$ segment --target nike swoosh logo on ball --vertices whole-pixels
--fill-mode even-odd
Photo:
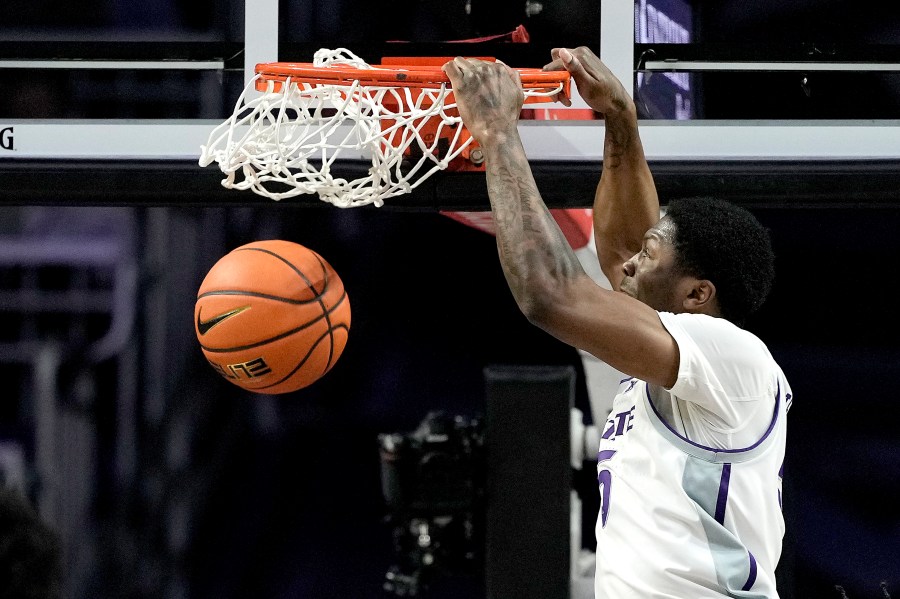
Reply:
[[[197,329],[200,335],[204,335],[212,328],[223,321],[244,311],[250,308],[250,306],[239,307],[214,317],[205,321],[201,320],[202,307],[198,312],[197,319]]]

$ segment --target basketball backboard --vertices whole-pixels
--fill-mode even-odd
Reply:
[[[879,29],[880,15],[858,15],[852,32],[829,24],[846,9],[815,18],[807,7],[742,9],[739,2],[707,3],[696,0],[614,0],[558,6],[551,2],[509,3],[488,7],[477,1],[409,4],[385,14],[363,3],[302,4],[288,0],[233,1],[213,8],[149,8],[127,3],[98,4],[96,19],[87,10],[18,11],[0,33],[0,168],[9,175],[1,189],[6,202],[33,203],[39,187],[65,169],[60,202],[108,202],[96,198],[98,176],[124,203],[181,203],[183,189],[208,192],[203,203],[259,202],[248,194],[222,194],[214,169],[199,169],[195,161],[210,129],[227,117],[257,62],[308,61],[316,48],[346,46],[373,62],[390,55],[494,55],[518,67],[542,66],[554,46],[588,44],[635,93],[642,119],[641,137],[662,189],[685,194],[723,191],[705,188],[740,160],[748,194],[767,196],[756,175],[766,172],[785,188],[801,190],[820,176],[822,164],[842,165],[842,173],[863,173],[841,189],[857,200],[870,172],[891,173],[900,157],[900,53],[890,32]],[[559,106],[541,118],[523,119],[519,128],[539,181],[581,183],[583,173],[595,173],[602,158],[603,120],[593,119],[577,94],[571,111]],[[399,204],[486,207],[479,177],[462,174]],[[548,203],[587,205],[593,184],[580,184],[577,193],[557,193],[545,184]],[[529,43],[512,43],[506,34],[520,24],[532,33]],[[163,177],[161,193],[145,193]],[[803,23],[802,39],[790,24]],[[133,194],[137,178],[144,193]],[[877,195],[882,186],[863,191]]]

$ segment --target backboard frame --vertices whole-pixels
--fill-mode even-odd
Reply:
[[[893,120],[795,121],[641,121],[641,135],[651,169],[663,164],[679,164],[678,171],[685,174],[709,164],[731,165],[742,161],[766,166],[780,162],[814,166],[794,172],[818,172],[813,163],[871,164],[892,166],[900,160],[900,119]],[[66,161],[71,167],[80,164],[124,164],[123,168],[111,167],[116,172],[127,172],[136,161],[162,162],[169,166],[180,162],[179,170],[193,168],[210,130],[220,122],[212,120],[60,120],[14,119],[0,121],[3,138],[0,147],[0,165],[7,173],[41,161]],[[604,131],[602,121],[522,121],[520,129],[528,156],[535,163],[572,164],[585,170],[599,172]],[[245,82],[251,78],[256,64],[279,58],[278,0],[260,0],[246,3],[244,46],[224,60],[128,60],[128,68],[179,68],[238,69],[242,61]],[[621,80],[632,81],[636,67],[661,70],[697,67],[688,63],[635,64],[634,0],[611,0],[603,2],[599,48],[602,59]],[[57,68],[74,66],[56,60],[38,58],[14,64],[0,62],[0,68]],[[122,68],[123,62],[87,58],[76,65],[82,68]],[[219,173],[195,167],[203,180],[219,181]],[[587,107],[575,92],[574,109]],[[247,194],[238,194],[236,201],[256,202]],[[590,201],[590,197],[577,200],[580,206]],[[735,60],[719,66],[734,68]],[[716,68],[715,62],[698,68]],[[348,156],[351,161],[364,157]],[[791,68],[803,68],[800,62]]]

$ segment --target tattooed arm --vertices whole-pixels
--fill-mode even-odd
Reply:
[[[571,73],[580,95],[594,110],[602,114],[605,120],[605,132],[603,168],[593,207],[595,243],[602,270],[609,279],[614,289],[618,289],[623,276],[622,264],[641,249],[643,238],[648,229],[658,221],[660,214],[659,202],[654,182],[645,157],[638,131],[635,105],[622,85],[596,55],[583,46],[575,49],[554,49],[551,55],[553,60],[544,70],[567,70]]]
[[[538,317],[543,309],[542,302],[547,297],[547,290],[557,289],[580,277],[586,276],[580,263],[540,196],[518,134],[512,135],[500,143],[489,143],[484,147],[488,191],[495,223],[498,250],[506,279],[519,306],[531,320]]]
[[[674,381],[673,363],[677,370],[677,347],[652,308],[628,296],[601,288],[586,274],[539,194],[516,127],[523,100],[517,73],[502,64],[456,58],[444,67],[451,81],[460,113],[468,129],[484,149],[488,190],[496,231],[499,256],[505,276],[518,305],[530,321],[566,343],[592,353],[618,370],[659,385],[671,385]]]

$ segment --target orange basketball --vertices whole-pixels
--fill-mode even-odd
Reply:
[[[255,242],[236,248],[218,261],[208,273],[199,288],[194,317],[196,334],[204,354],[214,369],[230,382],[250,391],[271,394],[291,392],[310,385],[329,371],[343,352],[348,336],[351,318],[349,300],[340,277],[321,256],[301,245],[283,240],[268,240]]]

